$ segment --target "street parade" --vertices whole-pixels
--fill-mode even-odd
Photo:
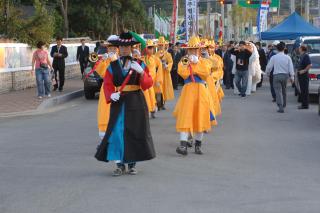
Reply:
[[[0,213],[110,213],[145,213],[149,212],[172,213],[320,213],[320,154],[320,0],[98,0],[62,0],[58,1],[36,0],[0,0]]]

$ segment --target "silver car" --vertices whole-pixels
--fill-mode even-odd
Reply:
[[[318,91],[320,84],[320,54],[310,54],[310,57],[312,65],[311,69],[309,71],[309,81],[310,79],[309,88],[309,94],[316,95],[318,95]]]

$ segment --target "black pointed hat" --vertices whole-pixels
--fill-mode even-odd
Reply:
[[[122,33],[121,33],[118,39],[118,40],[109,41],[112,45],[119,46],[132,46],[139,43],[139,42],[134,39],[132,35],[128,32],[124,32]]]

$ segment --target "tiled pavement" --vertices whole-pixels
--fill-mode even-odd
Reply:
[[[0,94],[0,114],[11,113],[22,112],[27,111],[36,110],[41,103],[48,98],[44,98],[40,101],[37,97],[37,92],[36,88],[31,88],[26,90],[7,92],[9,93]],[[66,79],[64,88],[63,92],[57,92],[59,91],[53,92],[51,93],[52,97],[54,97],[62,95],[79,90],[83,88],[83,83],[81,79],[79,78],[76,78],[72,79]]]

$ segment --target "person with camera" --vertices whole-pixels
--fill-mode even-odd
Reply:
[[[45,96],[50,97],[51,97],[50,90],[51,85],[50,76],[50,69],[52,69],[52,66],[49,58],[48,53],[45,49],[45,44],[42,40],[37,43],[37,50],[33,53],[32,64],[32,73],[33,75],[35,71],[37,87],[38,98],[41,99]]]
[[[252,56],[251,46],[247,45],[245,41],[240,41],[238,45],[229,52],[236,57],[236,65],[235,82],[236,86],[238,89],[242,97],[246,97],[246,92],[248,83],[249,73],[249,61],[251,54]]]

